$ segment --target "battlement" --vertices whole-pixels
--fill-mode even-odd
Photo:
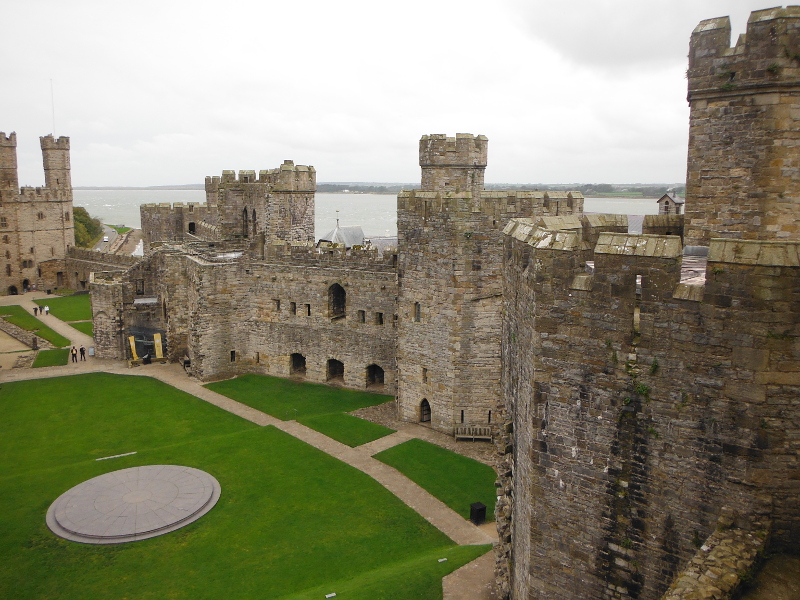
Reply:
[[[785,8],[780,7],[752,12],[748,21],[746,34],[740,35],[735,45],[731,47],[731,30],[729,17],[723,17],[702,21],[692,33],[689,56],[689,96],[722,94],[732,95],[754,91],[763,92],[765,87],[774,86],[784,88],[787,84],[800,86],[800,6],[789,6]]]
[[[515,191],[446,192],[418,190],[401,191],[398,197],[398,210],[416,214],[423,219],[436,219],[438,214],[445,213],[450,216],[465,217],[478,213],[499,218],[537,214],[544,216],[557,216],[582,215],[584,198],[581,192]]]
[[[16,132],[12,132],[6,136],[5,132],[0,131],[0,147],[16,147],[17,145],[16,136]]]
[[[278,261],[282,264],[293,264],[322,267],[332,266],[363,270],[376,270],[388,272],[396,271],[396,251],[389,250],[381,252],[374,248],[360,248],[356,247],[349,249],[331,246],[319,248],[313,245],[276,243],[265,247],[265,260],[269,262]]]
[[[422,167],[435,165],[440,166],[486,166],[488,154],[488,139],[485,135],[458,134],[454,137],[449,137],[444,134],[433,134],[431,135],[423,135],[419,144],[419,163]]]
[[[259,170],[257,176],[255,170],[239,170],[238,177],[234,170],[223,170],[221,176],[205,176],[205,186],[207,193],[222,189],[238,188],[244,185],[257,184],[270,186],[270,191],[316,191],[316,172],[313,166],[303,165],[295,165],[292,160],[285,160],[281,166],[273,169]]]
[[[48,134],[50,135],[40,137],[41,150],[52,150],[50,149],[64,150],[68,151],[70,148],[70,141],[69,137],[61,136],[57,139],[54,139],[53,134]]]
[[[58,201],[62,201],[67,200],[57,193],[59,191],[46,187],[38,187],[24,186],[20,188],[19,195],[19,201],[24,202]]]

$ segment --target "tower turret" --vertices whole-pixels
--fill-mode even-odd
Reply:
[[[59,137],[57,140],[51,135],[40,137],[45,177],[45,187],[52,189],[71,189],[70,160],[69,150],[70,150],[69,138],[64,136]]]
[[[728,17],[705,20],[696,27],[691,38],[688,69],[690,116],[690,130],[687,173],[686,240],[689,245],[708,245],[710,239],[716,237],[755,239],[800,239],[800,144],[797,138],[800,119],[800,5],[756,11],[749,17],[746,34],[740,35],[734,47],[730,46],[731,27]]]
[[[455,138],[440,134],[421,136],[419,148],[419,163],[422,168],[422,191],[480,192],[484,186],[484,174],[487,163],[488,138],[482,135],[457,134]]]
[[[4,192],[10,192],[15,195],[19,193],[16,147],[16,134],[13,132],[6,136],[4,132],[0,132],[0,194],[4,194]]]

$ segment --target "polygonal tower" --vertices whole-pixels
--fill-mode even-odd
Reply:
[[[703,20],[692,33],[687,76],[689,81],[690,129],[687,171],[686,240],[687,245],[708,245],[710,239],[716,237],[752,239],[800,239],[800,122],[800,6],[753,11],[748,21],[746,34],[740,36],[735,46],[730,48],[731,27],[729,17]]]

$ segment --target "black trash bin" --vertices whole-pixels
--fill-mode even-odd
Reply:
[[[486,507],[483,503],[478,502],[470,504],[470,520],[473,524],[478,525],[485,523],[486,519]]]

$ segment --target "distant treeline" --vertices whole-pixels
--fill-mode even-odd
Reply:
[[[518,185],[514,184],[487,184],[485,189],[489,190],[568,191],[579,191],[585,196],[591,197],[596,196],[640,197],[649,198],[658,198],[669,191],[674,192],[681,196],[685,195],[685,185],[667,185],[615,184],[569,184],[565,185],[529,184]]]

